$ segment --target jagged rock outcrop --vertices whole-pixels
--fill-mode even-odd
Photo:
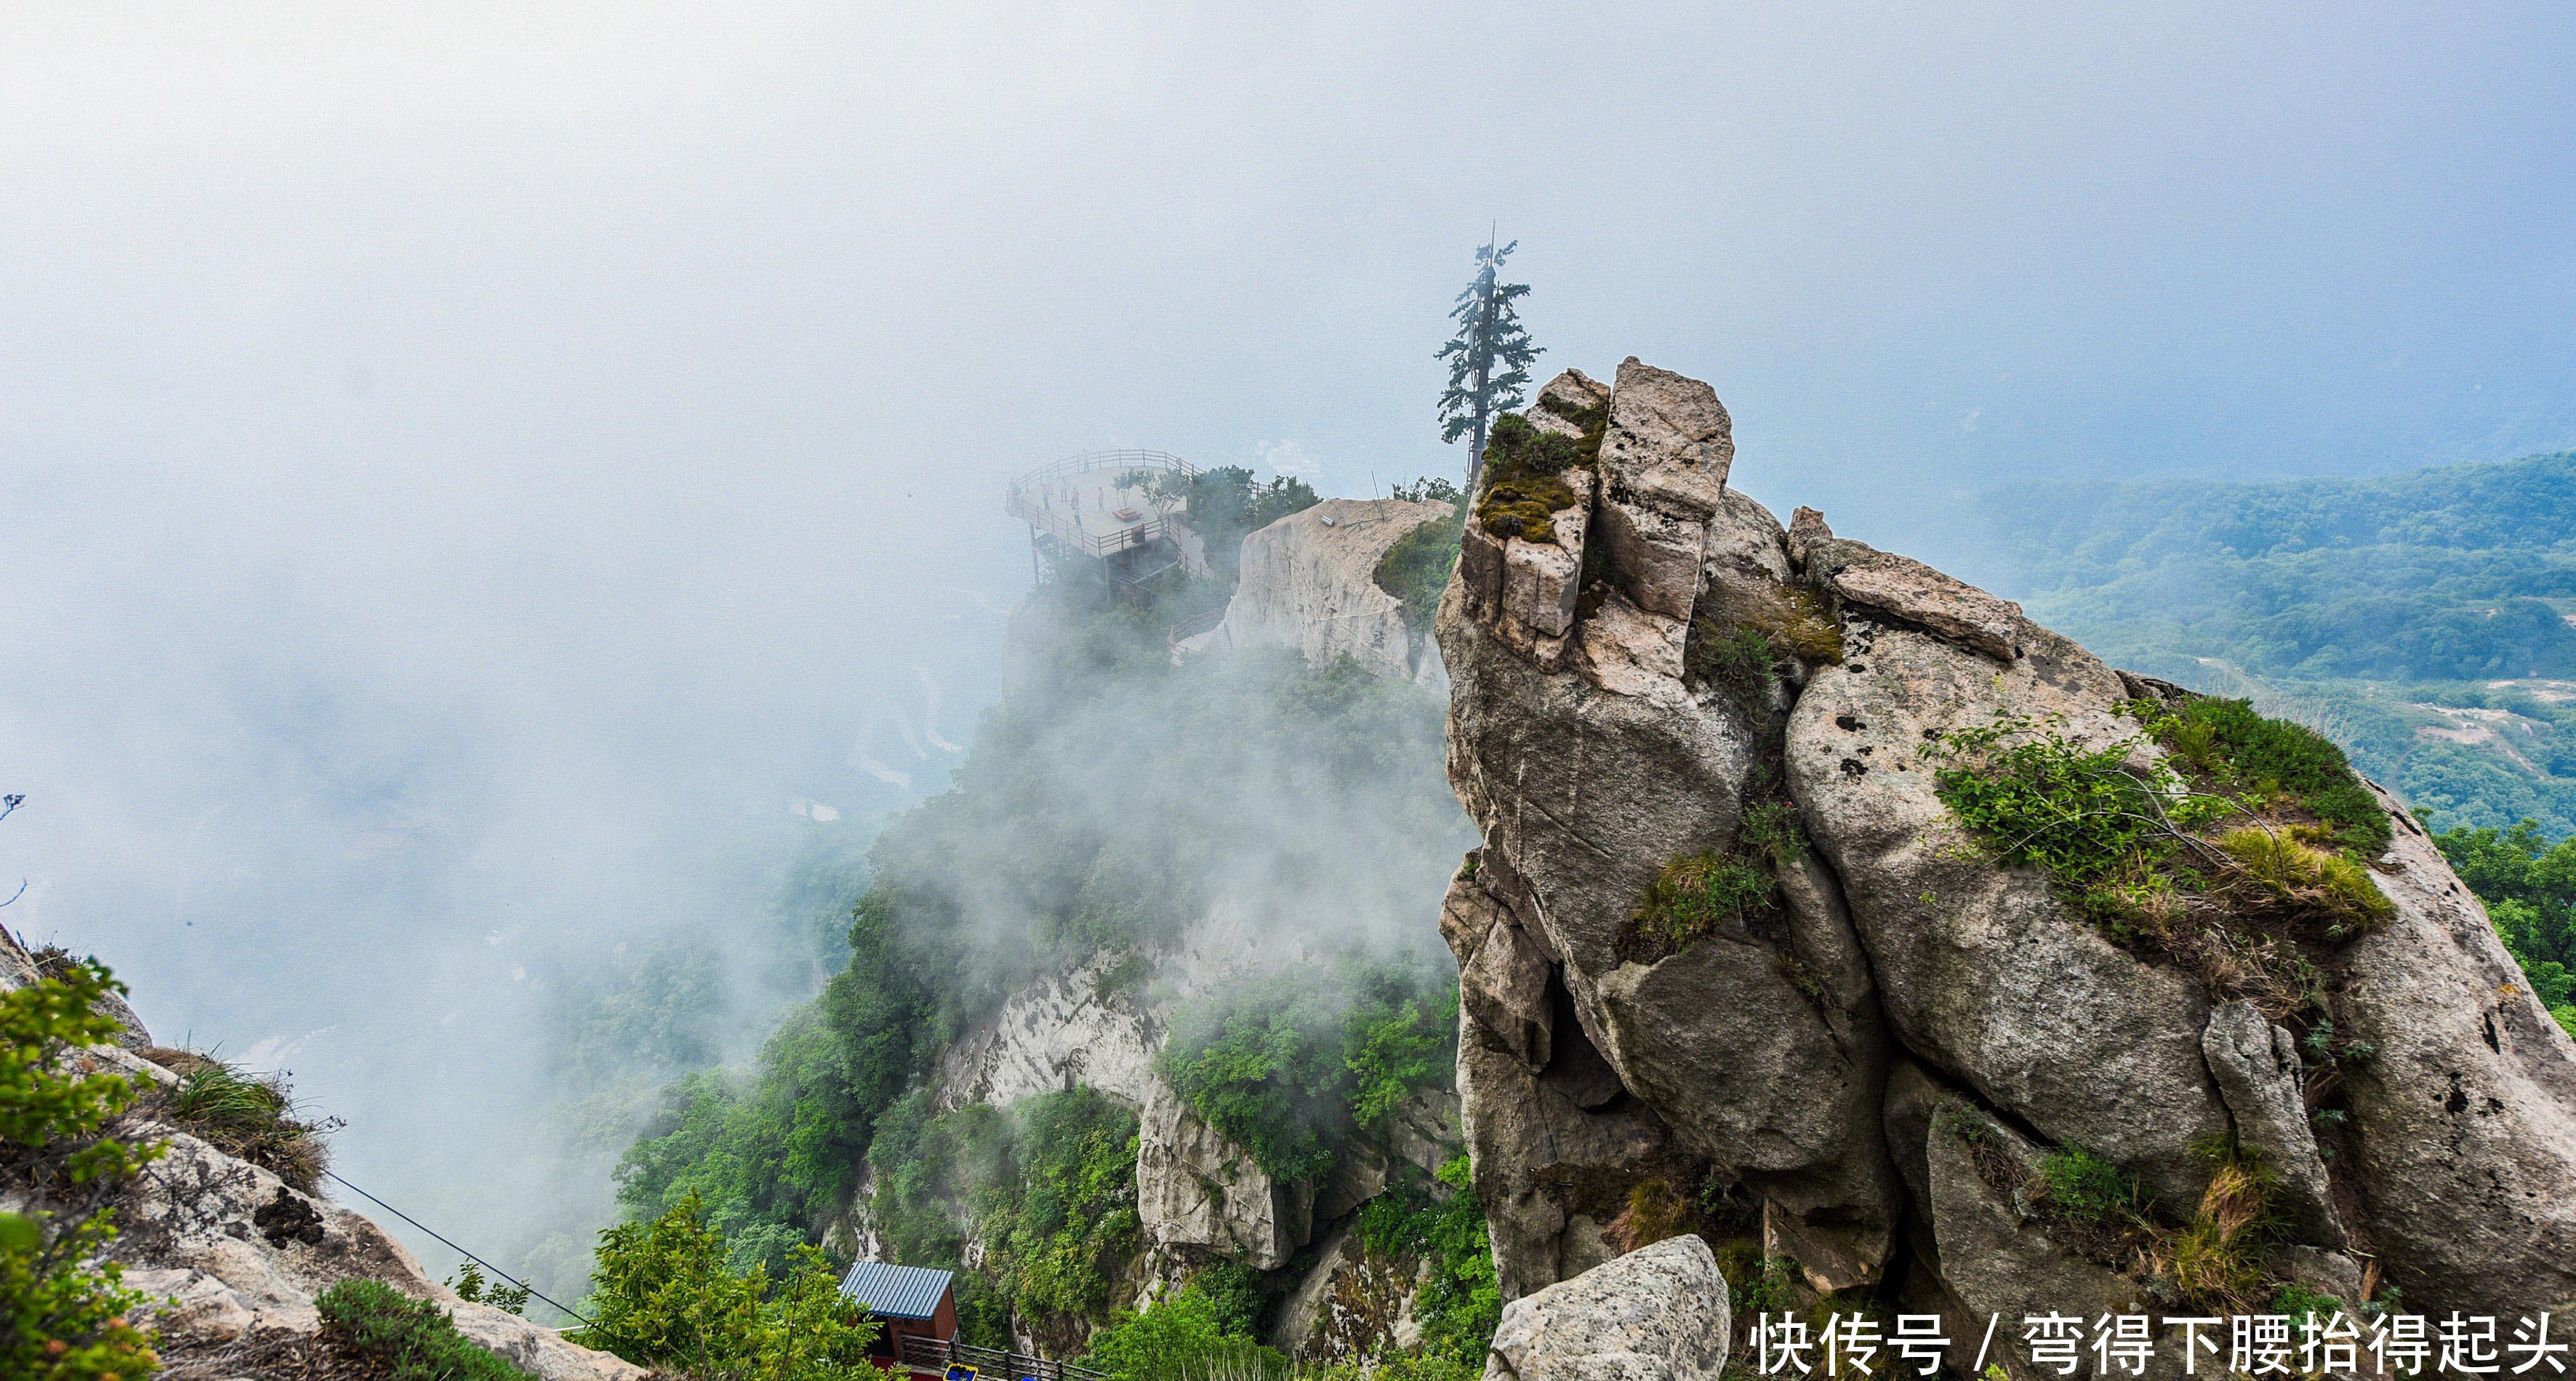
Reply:
[[[447,1310],[460,1333],[545,1381],[641,1381],[649,1373],[618,1358],[569,1343],[559,1332],[486,1305],[465,1301],[432,1279],[404,1246],[367,1217],[296,1189],[276,1175],[147,1115],[154,1102],[147,1096],[120,1135],[131,1141],[164,1143],[166,1151],[122,1189],[114,1206],[119,1233],[107,1253],[124,1267],[123,1285],[147,1296],[166,1375],[189,1380],[261,1374],[268,1362],[311,1354],[321,1324],[314,1297],[343,1279],[374,1279]],[[74,1053],[81,1072],[120,1072],[146,1089],[176,1085],[178,1075],[136,1052],[153,1050],[130,1006],[115,998],[101,1008],[124,1025],[116,1043]],[[0,928],[0,993],[37,981],[42,962]],[[23,1209],[23,1192],[0,1185],[0,1209]]]
[[[159,1320],[167,1363],[176,1374],[226,1375],[231,1358],[274,1350],[279,1342],[315,1334],[321,1326],[313,1298],[332,1283],[351,1278],[375,1279],[446,1309],[461,1334],[546,1381],[641,1381],[645,1369],[565,1341],[561,1334],[490,1306],[463,1301],[431,1278],[403,1246],[364,1216],[300,1193],[267,1171],[224,1154],[192,1136],[171,1132],[169,1155],[145,1172],[115,1254],[138,1265],[126,1273],[126,1285],[172,1301]]]
[[[1087,1086],[1132,1108],[1142,1109],[1155,1083],[1154,1061],[1163,1039],[1159,1020],[1114,979],[1115,956],[1098,956],[1064,972],[1049,974],[1012,993],[993,1014],[976,1022],[938,1053],[931,1078],[935,1108],[942,1111],[969,1104],[1006,1106],[1022,1098]]]
[[[51,959],[63,955],[61,950],[31,951],[0,926],[0,992],[11,991],[37,981]],[[118,1028],[113,1038],[117,1046],[128,1051],[151,1049],[153,1042],[142,1020],[124,996],[111,990],[102,993],[94,1006],[98,1013],[115,1021]]]
[[[1217,641],[1238,648],[1272,644],[1297,648],[1312,665],[1325,666],[1346,654],[1377,677],[1433,681],[1440,674],[1435,647],[1407,627],[1401,600],[1376,584],[1373,572],[1390,547],[1412,531],[1451,512],[1448,504],[1428,501],[1328,499],[1249,534],[1242,541],[1239,580]]]
[[[1201,1120],[1177,1093],[1157,1080],[1146,1102],[1139,1134],[1137,1173],[1140,1218],[1149,1250],[1192,1248],[1268,1271],[1282,1267],[1312,1237],[1313,1188],[1307,1185],[1275,1182],[1246,1152]]]
[[[1730,1347],[1731,1303],[1728,1286],[1704,1240],[1686,1235],[1663,1240],[1511,1302],[1504,1312],[1489,1355],[1484,1381],[1625,1381],[1646,1376],[1668,1381],[1714,1381],[1724,1370]]]
[[[1587,1270],[1686,1189],[1705,1226],[1791,1260],[1814,1292],[1867,1287],[1951,1315],[2185,1300],[2156,1264],[2167,1238],[2246,1187],[2221,1167],[2259,1165],[2263,1202],[2288,1228],[2239,1278],[2308,1285],[2358,1305],[2362,1289],[2395,1284],[2410,1310],[2524,1314],[2576,1300],[2576,1049],[2531,996],[2483,913],[2409,815],[2382,794],[2396,837],[2365,874],[2390,907],[2360,933],[2292,933],[2249,892],[2212,892],[2211,908],[2252,907],[2231,945],[2274,924],[2265,955],[2160,948],[2078,910],[2033,868],[2008,866],[1944,804],[1925,747],[2017,717],[2147,772],[2168,751],[2141,735],[2139,714],[2185,693],[2112,668],[2001,599],[1911,560],[1838,536],[1809,508],[1787,527],[1725,483],[1733,452],[1728,415],[1708,386],[1628,360],[1608,389],[1572,370],[1543,389],[1529,421],[1598,447],[1569,470],[1548,541],[1494,540],[1474,518],[1437,628],[1452,683],[1449,776],[1485,839],[1445,899],[1441,928],[1461,962],[1463,1116],[1507,1298]],[[2093,1232],[2032,1188],[2042,1163],[2080,1149],[2137,1185],[2139,1218]],[[1717,895],[1716,878],[1747,899],[1676,919],[1674,896]],[[2282,962],[2296,991],[2270,990],[2228,966]],[[1547,578],[1515,600],[1515,569]]]
[[[1601,453],[1600,521],[1617,531],[1585,617],[1554,652],[1513,632],[1508,612],[1476,617],[1464,562],[1439,626],[1453,683],[1449,773],[1462,801],[1487,834],[1477,873],[1452,890],[1450,914],[1486,908],[1513,921],[1512,936],[1545,955],[1589,1046],[1681,1149],[1784,1205],[1819,1243],[1812,1265],[1845,1286],[1872,1280],[1891,1252],[1899,1191],[1876,1129],[1884,1038],[1871,980],[1830,875],[1802,873],[1778,935],[1736,927],[1672,954],[1637,948],[1631,923],[1643,895],[1671,861],[1734,845],[1748,809],[1777,791],[1777,751],[1763,742],[1778,708],[1708,695],[1685,680],[1692,624],[1703,598],[1763,611],[1787,604],[1788,555],[1776,524],[1760,507],[1725,490],[1725,412],[1707,387],[1629,361],[1609,397]],[[1478,1189],[1489,1204],[1523,1199],[1509,1166],[1552,1159],[1543,1149],[1507,1151],[1476,1131],[1492,1122],[1469,1083],[1499,1091],[1509,1081],[1479,1057],[1460,1056],[1471,1144],[1502,1153],[1478,1160]],[[1510,1051],[1540,1083],[1529,1038],[1485,1024],[1492,1007],[1462,986],[1471,1048]],[[1668,545],[1688,535],[1699,577],[1688,600],[1672,594]],[[1571,1272],[1538,1253],[1504,1271],[1523,1290]],[[1463,973],[1491,972],[1486,943],[1449,926]],[[1579,483],[1559,529],[1591,526],[1595,489]],[[1647,401],[1623,408],[1617,390],[1634,381]],[[1523,1215],[1541,1229],[1554,1214],[1532,1208]],[[1622,575],[1631,557],[1652,568]]]
[[[1419,1327],[1412,1322],[1411,1308],[1419,1282],[1419,1270],[1371,1251],[1358,1236],[1344,1229],[1324,1240],[1316,1261],[1286,1297],[1267,1341],[1298,1362],[1323,1365],[1370,1360],[1419,1342]]]

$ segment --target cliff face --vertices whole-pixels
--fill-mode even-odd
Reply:
[[[1608,389],[1571,371],[1545,388],[1526,420],[1575,444],[1546,527],[1499,535],[1473,516],[1437,630],[1452,686],[1449,777],[1485,839],[1448,894],[1442,928],[1461,962],[1463,1115],[1507,1297],[1569,1277],[1678,1222],[1755,1242],[1818,1291],[1863,1290],[1957,1315],[2256,1295],[2293,1283],[2354,1303],[2393,1284],[2410,1312],[2532,1313],[2576,1295],[2576,1049],[2526,990],[2484,915],[2403,807],[2371,787],[2394,836],[2366,853],[2370,925],[2328,934],[2216,861],[2186,936],[2111,923],[1961,820],[1939,793],[1937,751],[1983,731],[2111,755],[2150,778],[2170,756],[2140,722],[2184,693],[2113,669],[2004,601],[1910,560],[1836,537],[1807,509],[1790,529],[1725,483],[1733,452],[1728,415],[1708,386],[1629,360]],[[2269,1228],[2230,1242],[2230,1276],[2215,1287],[2176,1261],[2187,1235],[2238,1192],[2230,1167],[2251,1177]],[[2135,1195],[2119,1212],[2083,1217],[2045,1171],[2106,1162]],[[1667,902],[1717,876],[1748,878],[1748,899],[1687,927],[1658,920]]]
[[[1230,648],[1274,643],[1299,649],[1311,665],[1324,666],[1347,654],[1375,676],[1437,683],[1439,659],[1428,639],[1414,637],[1406,625],[1401,601],[1375,583],[1374,572],[1381,558],[1407,533],[1450,512],[1447,504],[1426,501],[1329,499],[1247,535],[1242,546],[1239,582],[1218,638]]]
[[[1134,1259],[1119,1263],[1120,1305],[1148,1306],[1209,1266],[1230,1263],[1268,1274],[1287,1298],[1266,1340],[1300,1360],[1327,1362],[1375,1357],[1406,1343],[1405,1326],[1421,1285],[1412,1270],[1366,1250],[1347,1230],[1360,1209],[1393,1187],[1435,1185],[1432,1173],[1459,1153],[1457,1099],[1443,1088],[1420,1088],[1396,1111],[1382,1137],[1347,1144],[1329,1172],[1311,1182],[1273,1179],[1241,1145],[1207,1123],[1166,1081],[1157,1066],[1176,1008],[1243,969],[1280,961],[1278,942],[1213,916],[1175,945],[1132,957],[1154,976],[1146,983],[1117,984],[1105,955],[1024,986],[941,1049],[927,1091],[937,1112],[976,1105],[1005,1109],[1037,1095],[1085,1087],[1138,1114],[1136,1179],[1139,1234]],[[846,1216],[828,1228],[831,1249],[867,1260],[888,1256],[875,1207],[879,1183],[871,1172],[863,1180]]]
[[[558,1332],[488,1305],[465,1300],[430,1277],[411,1252],[370,1218],[294,1188],[277,1175],[150,1116],[158,1098],[146,1096],[130,1140],[166,1143],[167,1153],[135,1178],[114,1203],[118,1233],[107,1254],[124,1266],[123,1285],[147,1296],[166,1376],[182,1381],[273,1374],[311,1375],[321,1321],[314,1298],[337,1281],[369,1278],[440,1306],[465,1337],[545,1381],[641,1381],[647,1372],[614,1356],[571,1344]],[[131,1009],[118,999],[104,1010],[125,1025],[117,1044],[76,1053],[83,1072],[122,1072],[147,1092],[179,1083]],[[36,982],[40,966],[4,929],[0,929],[0,992]],[[0,1184],[0,1208],[22,1208],[23,1189]]]

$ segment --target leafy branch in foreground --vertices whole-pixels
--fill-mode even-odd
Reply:
[[[122,1073],[84,1072],[83,1048],[110,1041],[120,1025],[98,1009],[102,997],[123,991],[104,966],[86,958],[59,964],[50,975],[0,996],[0,1185],[25,1211],[0,1214],[0,1375],[37,1381],[106,1381],[150,1375],[158,1366],[153,1336],[129,1321],[144,1297],[122,1286],[120,1265],[100,1257],[116,1234],[110,1201],[122,1183],[162,1153],[160,1145],[129,1142],[115,1130],[138,1096],[134,1081]]]
[[[584,1310],[593,1321],[575,1340],[642,1365],[728,1381],[858,1381],[876,1376],[866,1352],[879,1327],[841,1293],[836,1272],[811,1245],[794,1248],[785,1274],[773,1282],[765,1265],[738,1272],[730,1268],[724,1236],[705,1221],[702,1205],[693,1192],[651,1222],[622,1223],[601,1233],[591,1297]]]

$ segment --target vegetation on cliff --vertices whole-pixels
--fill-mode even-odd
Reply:
[[[1430,501],[1450,503],[1452,512],[1414,528],[1390,547],[1373,570],[1374,584],[1401,600],[1407,627],[1418,636],[1428,632],[1459,556],[1466,510],[1456,485],[1435,477],[1392,487],[1392,498],[1416,502]]]
[[[200,1052],[154,1048],[145,1057],[178,1075],[176,1087],[155,1092],[150,1101],[155,1116],[182,1128],[225,1153],[266,1169],[304,1193],[317,1193],[328,1162],[327,1135],[340,1125],[336,1119],[309,1119],[299,1114],[282,1075],[249,1071]]]
[[[1441,774],[1442,701],[1434,691],[1376,680],[1348,662],[1318,670],[1278,648],[1173,662],[1164,607],[1093,603],[1081,588],[1051,587],[1024,610],[1016,630],[1017,675],[1007,696],[986,713],[949,789],[887,824],[869,853],[871,882],[848,927],[849,962],[814,1002],[792,1013],[747,1069],[700,1074],[672,1087],[662,1116],[618,1168],[627,1211],[652,1219],[694,1199],[735,1270],[780,1270],[853,1200],[861,1167],[877,1170],[876,1219],[894,1255],[913,1264],[965,1266],[960,1299],[971,1330],[996,1342],[1012,1318],[1063,1344],[1108,1317],[1136,1248],[1133,1116],[1086,1091],[995,1109],[930,1114],[922,1086],[938,1049],[1023,984],[1088,963],[1110,989],[1148,982],[1152,959],[1218,906],[1257,933],[1295,934],[1324,961],[1333,1007],[1276,1023],[1284,1006],[1246,1017],[1260,1038],[1225,1045],[1232,1000],[1189,1002],[1179,1026],[1210,1031],[1198,1091],[1274,1158],[1299,1156],[1374,1124],[1411,1088],[1448,1078],[1447,970],[1431,953],[1430,909],[1466,838]],[[1300,1070],[1297,1096],[1282,1098],[1273,1073]]]
[[[321,1319],[320,1340],[336,1358],[367,1376],[390,1381],[532,1381],[528,1373],[461,1335],[448,1313],[429,1301],[415,1299],[372,1279],[348,1279],[327,1288],[313,1301]]]
[[[132,1076],[99,1069],[81,1050],[113,1039],[119,1024],[98,1010],[103,995],[124,991],[104,967],[91,960],[68,960],[27,986],[0,994],[0,1189],[22,1203],[24,1212],[0,1212],[0,1375],[39,1381],[108,1381],[145,1376],[157,1369],[154,1335],[133,1323],[145,1297],[123,1286],[121,1265],[100,1255],[117,1236],[111,1204],[121,1185],[161,1155],[161,1146],[135,1140],[123,1124],[139,1093]]]
[[[1500,540],[1516,537],[1535,543],[1555,544],[1551,515],[1577,504],[1578,497],[1562,476],[1567,469],[1588,466],[1597,453],[1601,434],[1597,427],[1578,438],[1539,429],[1519,415],[1506,415],[1496,421],[1485,452],[1483,474],[1474,512],[1484,531]]]
[[[718,1071],[692,1076],[672,1090],[666,1120],[655,1134],[637,1141],[616,1169],[619,1197],[632,1213],[660,1216],[684,1203],[700,1205],[739,1269],[783,1269],[814,1223],[846,1201],[876,1122],[923,1071],[941,1036],[939,996],[926,978],[928,960],[898,933],[889,901],[873,894],[858,909],[849,929],[851,962],[814,1001],[796,1010],[764,1046],[753,1068],[739,1075]]]
[[[2311,951],[2347,940],[2384,920],[2393,909],[2364,866],[2390,838],[2386,814],[2358,783],[2340,751],[2310,730],[2255,715],[2241,702],[2203,700],[2169,706],[2140,700],[2122,707],[2141,722],[2140,734],[2095,748],[2076,742],[2054,721],[2007,716],[1983,726],[1951,731],[1925,744],[1941,800],[1999,864],[2037,866],[2072,907],[2105,925],[2115,940],[2167,956],[2193,972],[2213,995],[2253,997],[2275,1019],[2323,1020],[2328,1014]]]
[[[1455,1058],[1456,1000],[1455,985],[1421,968],[1353,963],[1332,971],[1317,965],[1237,978],[1188,1003],[1177,1014],[1159,1063],[1167,1080],[1207,1123],[1246,1149],[1266,1174],[1283,1181],[1312,1181],[1330,1169],[1344,1144],[1355,1135],[1374,1131],[1415,1088],[1446,1083]]]
[[[2576,1031],[2576,948],[2567,922],[2576,858],[2560,841],[2576,831],[2576,666],[2576,451],[2503,462],[2441,466],[2386,477],[2244,484],[2186,480],[2135,486],[2053,486],[1988,505],[2013,528],[1994,550],[2033,613],[2121,663],[2242,698],[2316,726],[2441,832],[2436,842],[2482,901],[2541,1001]]]
[[[1120,1272],[1139,1244],[1136,1184],[1137,1116],[1086,1087],[1020,1101],[1008,1109],[973,1104],[933,1115],[925,1090],[913,1093],[881,1117],[868,1157],[878,1181],[872,1209],[890,1259],[915,1264],[961,1265],[970,1240],[981,1245],[982,1265],[960,1292],[961,1328],[968,1342],[1007,1347],[1014,1313],[1043,1338],[1079,1344],[1090,1320],[1107,1316]]]
[[[1422,1326],[1421,1361],[1454,1365],[1462,1375],[1481,1374],[1486,1350],[1499,1321],[1501,1304],[1487,1221],[1473,1189],[1468,1159],[1463,1155],[1442,1166],[1436,1177],[1448,1196],[1444,1199],[1409,1185],[1369,1203],[1353,1228],[1371,1250],[1397,1260],[1418,1263],[1424,1275],[1415,1315]]]

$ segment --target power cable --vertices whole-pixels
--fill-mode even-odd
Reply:
[[[325,1169],[324,1174],[489,1271],[496,1277],[548,1304],[586,1325],[591,1325],[593,1321],[536,1290],[529,1283],[516,1279],[496,1266],[333,1171]]]

